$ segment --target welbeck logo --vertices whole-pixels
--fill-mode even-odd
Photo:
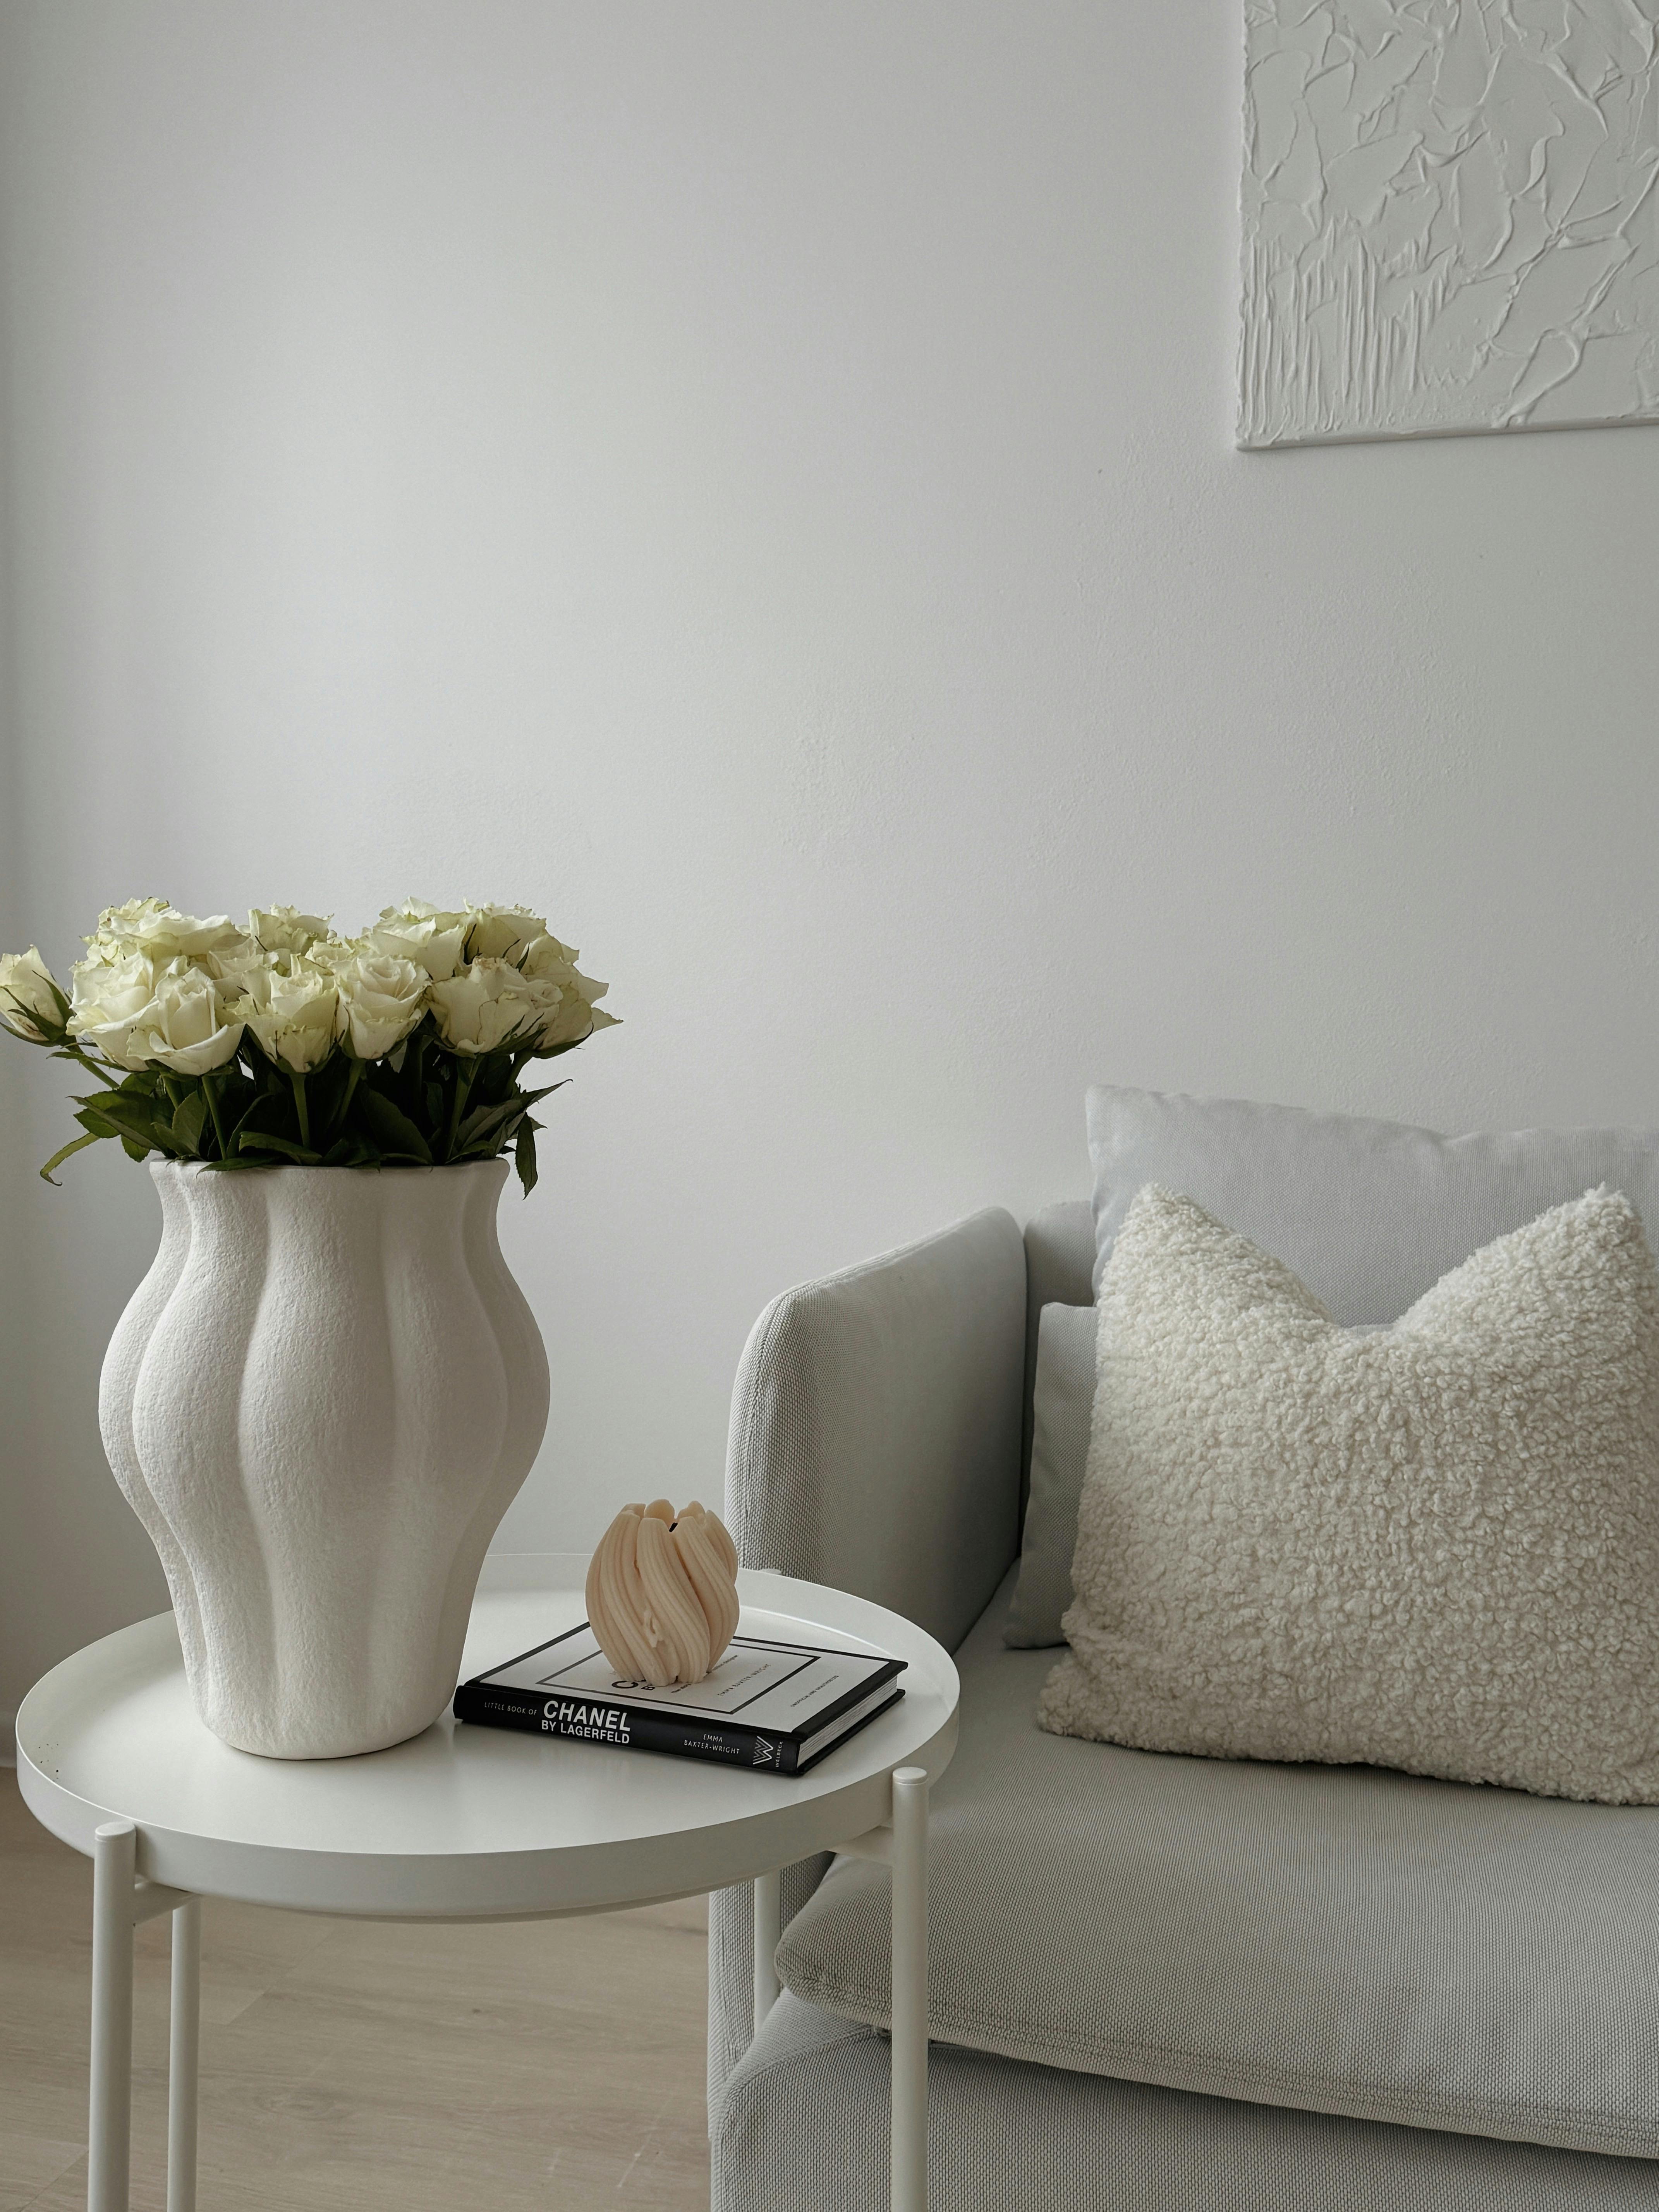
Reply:
[[[775,1765],[779,1747],[763,1737],[757,1737],[754,1748],[754,1764],[757,1766]]]

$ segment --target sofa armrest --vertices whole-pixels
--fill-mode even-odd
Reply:
[[[744,1563],[847,1589],[908,1616],[953,1650],[988,1602],[1018,1547],[1026,1279],[1024,1243],[1011,1215],[995,1209],[977,1214],[921,1243],[786,1292],[765,1310],[750,1334],[734,1385],[726,1477],[726,1515]],[[711,2117],[751,2035],[753,1907],[748,1885],[711,1898],[708,2059]],[[786,1926],[830,1863],[823,1853],[784,1870],[781,1905]]]
[[[1010,1213],[991,1208],[919,1243],[783,1293],[763,1314],[748,1340],[734,1387],[726,1475],[726,1510],[744,1563],[843,1588],[902,1613],[954,1649],[988,1603],[1018,1548],[1026,1276],[1024,1240]]]

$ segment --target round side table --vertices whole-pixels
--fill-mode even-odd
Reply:
[[[927,2212],[927,1880],[928,1790],[955,1750],[958,1683],[950,1656],[915,1625],[870,1602],[808,1583],[747,1570],[738,1577],[745,1633],[876,1649],[907,1660],[904,1698],[798,1779],[455,1723],[448,1714],[418,1737],[374,1755],[313,1763],[267,1759],[229,1748],[199,1723],[190,1699],[171,1613],[122,1630],[65,1660],[31,1690],[16,1718],[21,1793],[37,1820],[94,1863],[88,2212],[128,2212],[134,1928],[164,1911],[173,1913],[167,2212],[194,2212],[201,1897],[214,1896],[302,1911],[410,1920],[528,1919],[600,1911],[754,1883],[756,2026],[775,1999],[780,1869],[827,1848],[887,1859],[892,1865],[892,2205],[895,2212]],[[481,1592],[473,1608],[462,1672],[468,1677],[580,1623],[585,1558],[547,1561],[554,1589]]]

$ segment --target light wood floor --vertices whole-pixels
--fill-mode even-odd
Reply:
[[[200,2212],[705,2212],[709,2200],[704,2115],[705,1913],[700,1900],[615,1915],[527,1924],[426,1928],[304,1917],[210,1901],[204,1905]],[[85,2203],[84,2132],[89,2006],[90,1863],[40,1830],[21,1803],[12,1771],[0,1769],[0,2212],[74,2212]],[[134,2212],[163,2212],[168,1922],[139,1930],[135,2036]]]

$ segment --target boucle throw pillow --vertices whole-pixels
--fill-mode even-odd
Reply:
[[[1095,1411],[1066,1628],[1072,1647],[1045,1686],[1039,1717],[1048,1729],[1150,1749],[1271,1760],[1355,1762],[1614,1804],[1659,1802],[1659,1285],[1637,1212],[1621,1194],[1597,1189],[1477,1251],[1386,1328],[1345,1331],[1291,1271],[1185,1199],[1149,1184],[1129,1207],[1102,1284]]]

